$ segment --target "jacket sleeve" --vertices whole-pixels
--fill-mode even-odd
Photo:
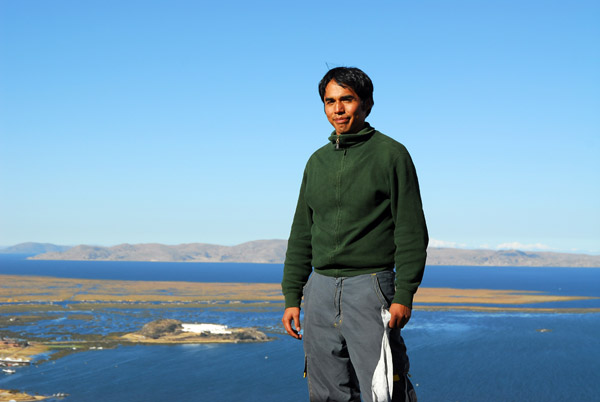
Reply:
[[[312,250],[311,241],[312,211],[307,204],[305,198],[307,175],[305,170],[290,235],[288,242],[282,284],[282,289],[285,299],[285,308],[292,307],[300,307],[304,287],[312,271]]]
[[[391,201],[392,215],[395,226],[394,230],[396,279],[396,291],[393,302],[412,308],[413,297],[422,280],[426,259],[426,251],[428,243],[428,234],[421,200],[417,174],[409,154],[406,152],[396,160],[390,181],[391,185]]]

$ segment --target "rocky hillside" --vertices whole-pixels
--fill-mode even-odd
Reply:
[[[178,320],[172,319],[162,319],[153,321],[144,325],[142,329],[138,332],[139,334],[149,338],[156,339],[168,334],[180,334],[182,331],[182,322]]]

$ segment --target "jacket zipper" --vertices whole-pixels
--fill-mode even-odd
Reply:
[[[345,163],[347,152],[347,148],[344,148],[343,153],[341,157],[338,174],[337,175],[336,191],[337,207],[336,225],[334,233],[334,242],[335,246],[332,254],[330,260],[331,264],[335,262],[335,253],[339,250],[340,244],[340,236],[341,218],[342,204],[341,195],[342,179],[345,168]],[[339,146],[339,139],[336,139],[336,147]]]

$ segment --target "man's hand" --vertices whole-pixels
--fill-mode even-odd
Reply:
[[[411,316],[411,309],[405,306],[398,303],[392,303],[389,309],[391,317],[389,324],[389,328],[397,328],[402,329],[408,322]]]
[[[299,333],[301,329],[300,320],[300,308],[296,307],[290,307],[285,309],[284,314],[282,320],[284,327],[289,335],[297,339],[302,339],[302,335]],[[294,327],[292,327],[292,320],[294,324]]]

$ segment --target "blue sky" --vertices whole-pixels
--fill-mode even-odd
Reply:
[[[32,241],[71,245],[157,242],[169,244],[200,242],[232,245],[256,239],[287,238],[304,165],[311,153],[325,143],[331,127],[324,116],[316,85],[329,66],[358,66],[370,75],[375,85],[375,105],[368,120],[373,126],[408,146],[417,168],[432,245],[600,253],[600,3],[596,1],[346,1],[342,3],[261,1],[16,1],[0,0],[0,246]]]

